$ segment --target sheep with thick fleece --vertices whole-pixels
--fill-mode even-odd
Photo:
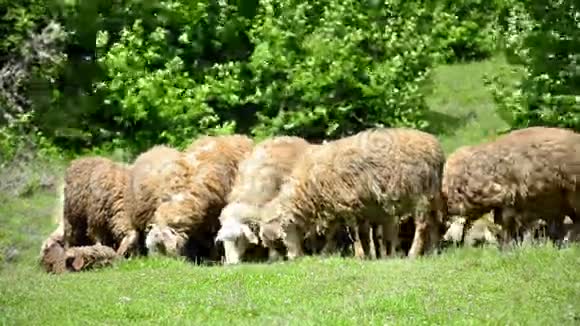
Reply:
[[[467,218],[467,224],[488,212],[493,211],[495,222],[502,226],[502,247],[513,239],[518,227],[528,228],[533,221],[542,218],[549,224],[554,223],[557,227],[562,224],[565,215],[569,216],[575,221],[580,208],[579,192],[580,176],[580,134],[562,128],[530,127],[505,134],[495,140],[472,146],[461,147],[449,156],[445,165],[442,190],[445,197],[449,215],[461,215]]]
[[[148,150],[142,153],[134,160],[128,182],[126,191],[127,203],[127,213],[131,222],[131,231],[124,240],[122,247],[118,254],[134,254],[145,251],[144,243],[146,234],[146,229],[152,222],[155,211],[160,205],[162,201],[168,199],[163,197],[173,178],[180,178],[173,170],[174,163],[181,158],[181,152],[174,148],[164,145],[155,145]]]
[[[171,162],[165,179],[167,184],[161,197],[162,201],[155,211],[149,227],[146,239],[146,245],[149,251],[173,256],[184,255],[194,259],[207,259],[214,260],[218,259],[218,248],[215,243],[214,239],[220,227],[219,216],[233,185],[240,164],[251,152],[253,148],[253,142],[249,137],[241,135],[229,135],[227,136],[204,136],[196,140],[184,151],[179,159]]]
[[[118,248],[123,240],[130,230],[130,222],[126,214],[125,188],[127,184],[130,167],[126,164],[115,162],[109,159],[101,157],[84,157],[71,161],[65,173],[63,191],[61,195],[62,205],[62,216],[58,227],[42,245],[42,251],[55,242],[59,243],[66,248],[85,245],[100,244],[114,248]]]
[[[241,163],[233,188],[228,197],[228,203],[223,209],[220,215],[221,228],[216,237],[216,241],[223,242],[225,253],[225,264],[235,264],[240,262],[246,250],[252,246],[260,246],[260,241],[258,235],[258,228],[261,217],[260,212],[264,205],[277,195],[284,180],[290,173],[295,163],[309,146],[317,146],[312,145],[302,138],[291,136],[280,136],[262,141],[255,146],[251,155]]]
[[[260,238],[269,247],[282,240],[288,251],[288,259],[303,255],[302,238],[320,230],[327,235],[327,246],[333,245],[334,230],[344,222],[353,230],[356,255],[370,257],[368,230],[369,223],[379,223],[383,225],[384,243],[380,244],[387,253],[393,254],[398,244],[398,216],[412,214],[416,225],[413,243],[408,256],[414,258],[422,254],[429,238],[433,243],[438,241],[441,204],[440,188],[444,154],[439,142],[433,135],[418,130],[402,128],[377,128],[329,142],[307,151],[296,164],[288,180],[282,187],[277,197],[268,203],[264,209],[265,218],[260,229]]]

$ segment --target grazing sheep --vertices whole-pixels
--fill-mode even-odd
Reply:
[[[240,163],[239,170],[233,187],[228,197],[227,204],[223,209],[220,215],[221,228],[216,237],[216,241],[223,242],[225,253],[225,264],[235,264],[240,262],[246,250],[251,247],[261,247],[258,235],[258,228],[261,216],[260,211],[264,205],[277,195],[284,180],[290,173],[295,163],[309,146],[317,146],[312,145],[302,138],[290,136],[281,136],[265,140],[257,144],[249,157]]]
[[[352,229],[355,240],[355,255],[370,257],[368,231],[371,223],[382,224],[384,235],[382,243],[376,244],[382,247],[381,251],[392,255],[398,245],[398,216],[412,214],[416,225],[413,243],[408,256],[414,258],[423,253],[428,238],[438,242],[438,214],[441,207],[440,187],[444,156],[441,146],[434,136],[417,130],[401,128],[378,128],[365,131],[309,149],[296,164],[288,180],[282,187],[278,196],[266,205],[263,217],[268,214],[260,229],[260,237],[266,246],[272,247],[281,240],[287,248],[289,260],[303,255],[302,238],[320,230],[327,236],[326,251],[334,245],[333,239],[336,228],[345,223]]]
[[[120,257],[112,248],[98,244],[89,246],[85,246],[73,247],[66,249],[60,244],[55,242],[47,246],[43,251],[41,258],[41,267],[48,273],[60,274],[66,272],[75,272],[108,266],[110,265]]]
[[[171,162],[166,180],[168,187],[164,190],[161,203],[154,213],[146,239],[146,245],[149,251],[172,256],[183,255],[193,259],[206,259],[214,260],[218,259],[218,251],[214,239],[220,226],[219,221],[219,216],[236,177],[239,163],[251,153],[253,146],[253,141],[248,137],[241,135],[229,136],[204,136],[193,142],[177,160]]]
[[[45,249],[54,244],[59,244],[66,248],[99,244],[117,249],[130,230],[130,223],[125,210],[125,189],[130,168],[125,164],[114,162],[108,159],[100,157],[84,157],[71,162],[65,173],[63,191],[61,195],[62,201],[62,217],[58,227],[43,244],[41,250],[41,256],[45,251]]]
[[[167,199],[162,197],[171,182],[171,178],[180,178],[175,173],[172,168],[175,162],[181,158],[181,152],[171,147],[163,145],[156,145],[142,153],[135,159],[129,178],[126,191],[127,203],[127,213],[131,222],[131,231],[123,241],[123,245],[118,252],[120,255],[143,253],[146,249],[144,244],[147,227],[152,223],[153,217],[156,210],[164,199]]]
[[[518,228],[530,228],[532,223],[539,218],[556,225],[556,229],[560,230],[565,215],[569,215],[575,221],[580,208],[580,202],[578,194],[580,178],[580,134],[561,128],[531,127],[511,132],[499,137],[494,141],[460,148],[450,155],[445,165],[442,191],[447,202],[448,214],[466,216],[468,224],[483,214],[493,211],[495,221],[502,227],[501,246],[505,247],[514,238]],[[554,238],[563,238],[562,232],[558,231]]]

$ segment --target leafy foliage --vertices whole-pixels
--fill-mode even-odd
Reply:
[[[89,151],[111,151],[120,147],[134,154],[156,143],[167,143],[180,147],[198,134],[243,132],[261,138],[279,134],[295,134],[314,140],[340,137],[372,126],[407,126],[423,129],[428,128],[425,98],[431,88],[427,87],[433,63],[485,58],[496,51],[500,40],[514,53],[513,57],[540,63],[542,57],[531,51],[531,27],[543,18],[548,27],[554,18],[535,17],[528,7],[512,0],[410,1],[391,0],[347,1],[325,0],[314,3],[294,0],[270,1],[229,1],[135,0],[109,1],[26,0],[11,2],[1,1],[0,30],[7,36],[0,41],[1,68],[24,67],[17,83],[0,75],[0,85],[11,85],[10,91],[0,94],[0,104],[5,112],[12,112],[10,122],[4,113],[0,119],[0,148],[4,159],[16,155],[15,144],[30,137],[34,143],[51,144],[74,153]],[[522,102],[541,103],[497,87],[496,97],[504,99],[502,113],[506,119],[525,119]],[[565,91],[552,77],[541,83],[540,67],[532,74],[537,81],[520,86],[528,92],[559,94]],[[573,110],[562,115],[548,114],[544,109],[542,115],[552,123],[572,120]],[[52,24],[63,32],[52,39],[44,31]],[[551,106],[569,103],[570,99],[550,96]]]
[[[437,52],[440,56],[442,61],[448,62],[483,59],[491,56],[497,49],[499,42],[499,16],[506,8],[507,3],[503,0],[439,0],[441,1],[431,1],[434,39]]]
[[[507,20],[507,31],[514,36],[507,37],[507,47],[513,61],[523,65],[526,73],[522,81],[508,85],[500,75],[495,76],[490,83],[500,113],[514,128],[536,125],[560,126],[580,130],[580,53],[580,6],[574,0],[554,1],[545,0],[537,1],[528,0],[514,4]]]
[[[250,33],[255,49],[247,63],[241,63],[231,78],[237,78],[244,89],[239,104],[256,108],[257,123],[251,130],[258,138],[274,134],[294,134],[313,139],[337,137],[369,127],[403,125],[423,128],[426,124],[423,115],[426,108],[420,87],[427,78],[432,61],[428,48],[429,36],[419,33],[417,18],[405,5],[394,2],[375,7],[359,1],[325,1],[314,3],[289,0],[283,3],[263,1]]]

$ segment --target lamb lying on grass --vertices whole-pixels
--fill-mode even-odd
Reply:
[[[67,272],[76,272],[109,266],[113,264],[120,256],[112,248],[98,244],[97,245],[73,247],[66,249],[61,245],[57,243],[53,243],[44,249],[41,258],[41,265],[46,272],[50,273],[59,274]]]

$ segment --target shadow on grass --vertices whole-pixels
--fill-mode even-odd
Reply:
[[[429,125],[426,130],[431,133],[436,135],[443,136],[451,136],[455,134],[455,132],[477,118],[477,113],[473,111],[466,112],[458,116],[439,112],[431,110],[426,113],[426,118],[429,123]]]

